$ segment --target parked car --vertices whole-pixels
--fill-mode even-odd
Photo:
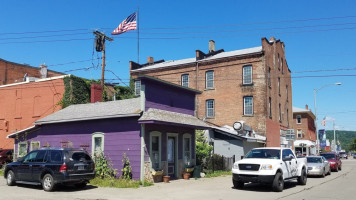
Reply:
[[[283,191],[285,181],[297,180],[299,184],[306,185],[307,179],[307,173],[306,158],[297,158],[291,149],[287,148],[273,147],[266,147],[264,148],[255,148],[248,152],[245,157],[241,160],[234,163],[232,170],[233,177],[232,180],[234,187],[238,189],[242,189],[245,183],[253,182],[256,183],[263,183],[271,185],[273,190],[279,192]]]
[[[11,149],[0,149],[0,166],[1,168],[3,164],[12,162],[12,158],[13,150]]]
[[[347,153],[343,151],[344,152],[339,152],[340,159],[341,158],[349,159],[348,158],[348,154]]]
[[[74,184],[76,187],[81,188],[85,187],[88,182],[95,177],[95,164],[87,152],[83,149],[65,148],[43,148],[45,149],[35,150],[30,152],[25,157],[21,158],[16,162],[11,163],[6,166],[4,173],[4,177],[7,181],[7,185],[11,186],[18,183],[41,185],[45,191],[54,191],[56,184]]]
[[[353,153],[353,158],[356,159],[356,153]]]
[[[316,175],[320,176],[325,177],[325,175],[330,175],[331,173],[330,163],[329,163],[325,157],[321,156],[307,156],[307,162],[308,170],[307,174],[310,175]]]
[[[329,161],[331,170],[334,171],[338,172],[338,171],[342,169],[342,162],[338,155],[339,154],[337,154],[333,152],[328,152],[330,153],[322,153],[319,155],[324,157]]]

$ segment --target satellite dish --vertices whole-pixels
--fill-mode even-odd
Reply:
[[[243,125],[242,124],[241,122],[236,122],[233,124],[233,128],[238,131],[239,130],[241,130]]]

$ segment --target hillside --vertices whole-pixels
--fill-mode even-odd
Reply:
[[[339,140],[341,145],[341,149],[345,149],[347,151],[351,150],[352,148],[353,139],[356,138],[356,131],[349,131],[337,130],[336,132],[335,130],[336,140]],[[326,133],[326,138],[330,140],[330,143],[334,138],[334,134],[333,130],[327,130]]]

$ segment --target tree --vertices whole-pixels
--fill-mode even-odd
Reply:
[[[197,165],[201,165],[205,162],[203,161],[210,156],[213,149],[213,147],[207,143],[206,138],[204,135],[204,131],[202,130],[197,130],[196,133],[196,161]]]

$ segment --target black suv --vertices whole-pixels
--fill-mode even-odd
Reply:
[[[52,191],[57,184],[74,184],[76,187],[81,188],[85,187],[88,182],[95,177],[95,164],[87,152],[83,149],[65,148],[43,148],[45,149],[35,150],[30,152],[25,157],[21,158],[16,162],[11,163],[7,165],[4,172],[4,176],[7,181],[7,185],[11,186],[18,183],[41,185],[45,191]]]

